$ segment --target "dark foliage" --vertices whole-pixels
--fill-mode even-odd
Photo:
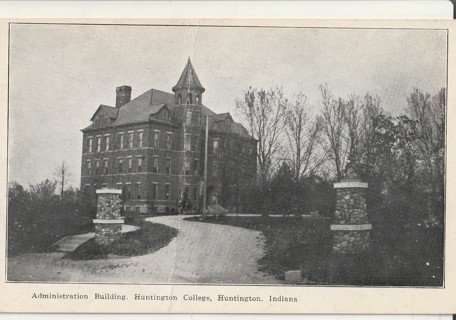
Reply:
[[[88,203],[83,194],[73,191],[67,191],[64,200],[54,194],[55,184],[47,180],[41,183],[31,187],[31,192],[26,191],[21,185],[12,182],[9,186],[8,201],[8,254],[12,255],[29,252],[47,252],[52,250],[52,245],[65,236],[93,231],[93,226],[91,216],[94,209]]]

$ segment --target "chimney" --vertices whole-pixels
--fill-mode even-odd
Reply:
[[[131,98],[131,94],[132,88],[129,86],[125,85],[116,88],[116,108],[119,108],[129,102],[130,102]]]

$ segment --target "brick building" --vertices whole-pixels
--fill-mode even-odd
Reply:
[[[220,204],[232,211],[242,211],[242,191],[256,180],[256,141],[241,124],[234,122],[229,113],[217,114],[202,104],[204,90],[189,59],[179,80],[170,93],[152,89],[131,100],[131,86],[121,86],[116,89],[116,107],[100,105],[90,120],[92,124],[83,130],[83,144],[81,174],[81,189],[86,188],[92,192],[103,187],[122,189],[126,212],[160,212],[177,207],[184,197],[189,199],[191,205],[195,208],[201,207],[204,172],[205,129],[207,116],[209,129],[208,158],[208,194],[217,194]]]

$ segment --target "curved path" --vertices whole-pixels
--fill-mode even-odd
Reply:
[[[25,254],[9,259],[8,268],[8,280],[13,281],[100,282],[123,283],[152,283],[156,284],[175,283],[209,283],[232,284],[272,284],[280,282],[273,277],[262,272],[258,271],[256,261],[264,255],[262,232],[236,227],[205,223],[185,221],[183,216],[148,217],[148,221],[170,226],[179,230],[178,235],[165,247],[151,254],[137,257],[104,260],[74,261],[67,259],[62,259],[63,253],[37,254]]]

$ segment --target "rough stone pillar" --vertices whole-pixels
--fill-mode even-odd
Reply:
[[[99,189],[95,191],[98,196],[97,203],[97,212],[96,217],[93,221],[95,225],[95,240],[98,244],[107,245],[111,243],[120,237],[122,228],[124,221],[123,217],[121,217],[121,213],[122,201],[120,197],[122,191],[117,189]]]
[[[370,249],[370,232],[373,226],[368,223],[366,204],[366,191],[369,185],[358,180],[347,180],[333,184],[336,191],[336,207],[334,223],[330,227],[333,234],[333,251],[341,253],[359,253]]]

